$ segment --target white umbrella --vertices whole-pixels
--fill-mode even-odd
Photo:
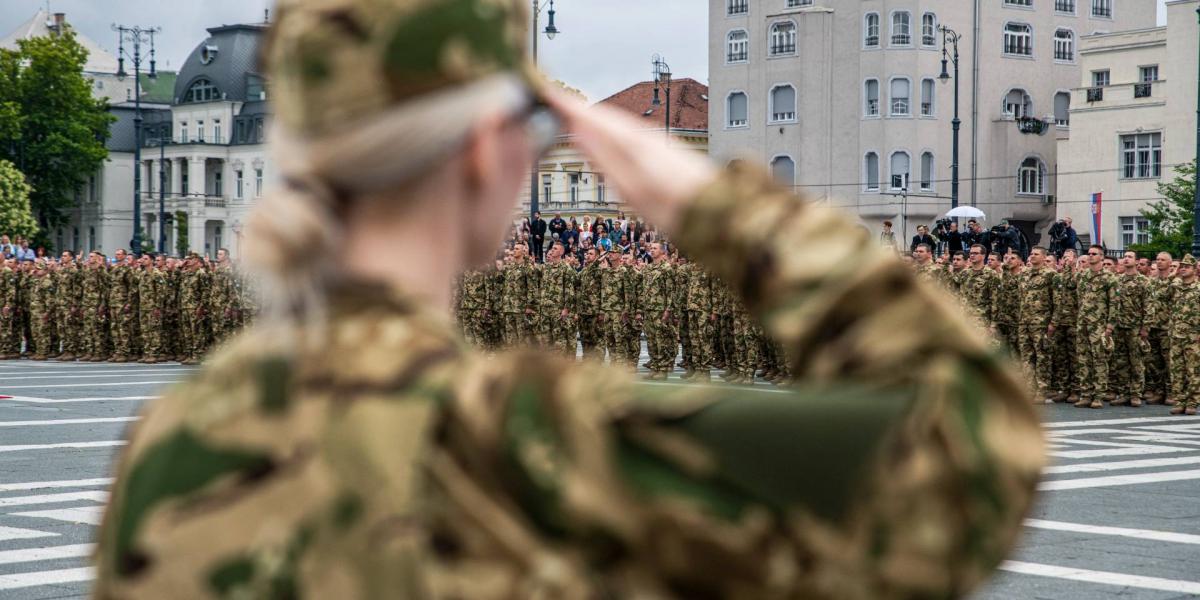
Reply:
[[[949,211],[945,216],[951,218],[956,217],[986,219],[986,216],[984,212],[977,208],[972,206],[960,206]]]

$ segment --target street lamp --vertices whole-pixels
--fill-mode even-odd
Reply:
[[[165,203],[167,180],[165,165],[165,150],[166,146],[173,143],[171,137],[161,137],[157,139],[157,144],[160,149],[159,174],[159,212],[158,217],[159,231],[158,254],[166,254],[166,241],[167,237],[166,228],[166,218]]]
[[[535,67],[538,63],[538,30],[540,22],[540,15],[543,10],[548,8],[548,23],[543,32],[549,40],[553,40],[560,31],[556,26],[555,21],[556,11],[554,7],[554,0],[532,0],[532,46],[532,60]],[[540,157],[537,157],[532,167],[530,179],[530,207],[529,220],[531,228],[533,224],[533,215],[539,211],[538,185],[539,163]]]
[[[952,148],[952,157],[951,208],[957,208],[959,204],[959,146],[961,122],[959,115],[959,92],[960,88],[958,43],[962,36],[943,24],[940,28],[943,36],[942,45],[942,70],[938,80],[945,84],[951,77],[947,70],[948,62],[952,63],[954,68],[954,114],[952,122],[953,135]],[[949,45],[953,51],[947,50]]]
[[[1197,168],[1195,174],[1194,207],[1193,239],[1192,252],[1193,256],[1200,256],[1200,79],[1198,79],[1197,118],[1196,162]],[[1197,10],[1198,17],[1200,17],[1200,7]]]
[[[142,254],[141,216],[141,170],[142,118],[140,98],[140,70],[143,59],[148,58],[150,66],[148,75],[150,79],[157,79],[154,39],[155,34],[161,31],[161,27],[152,27],[144,28],[140,26],[129,27],[113,24],[112,29],[118,33],[119,40],[118,49],[119,66],[117,76],[122,81],[127,75],[124,65],[127,56],[132,60],[134,68],[135,140],[134,152],[133,231],[130,250],[136,257]],[[144,42],[149,42],[149,53],[144,57],[141,50]],[[125,44],[128,40],[132,45],[132,52],[127,54]]]
[[[671,108],[671,68],[663,59],[660,55],[656,54],[652,58],[654,82],[654,94],[652,102],[652,106],[660,106],[662,103],[659,96],[660,82],[665,87],[666,101],[665,128],[668,144],[670,140],[670,132],[671,124],[670,120]]]

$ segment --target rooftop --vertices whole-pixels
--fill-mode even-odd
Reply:
[[[64,13],[58,13],[51,15],[46,9],[41,9],[30,19],[16,29],[0,39],[0,48],[15,49],[19,40],[26,40],[39,37],[44,37],[57,34],[60,23],[70,28],[66,22]],[[88,51],[88,58],[84,68],[85,72],[92,73],[115,74],[118,69],[118,61],[116,57],[104,49],[93,40],[76,30],[75,35],[79,44]]]
[[[708,86],[690,78],[671,80],[670,115],[672,129],[703,131],[708,131]],[[659,97],[663,104],[657,106],[653,105],[655,82],[648,81],[635,84],[597,103],[614,107],[629,113],[642,120],[648,129],[663,129],[666,109],[666,91],[660,87]]]

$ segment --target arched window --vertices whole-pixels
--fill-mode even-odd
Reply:
[[[880,106],[879,83],[878,79],[868,79],[865,83],[865,89],[864,93],[865,101],[865,116],[880,116]]]
[[[1054,105],[1054,112],[1056,125],[1060,127],[1069,127],[1070,123],[1070,119],[1069,114],[1071,97],[1069,92],[1059,92],[1055,94]]]
[[[186,103],[215,101],[220,99],[220,93],[217,87],[208,78],[201,78],[193,82],[186,92],[182,102]]]
[[[1021,164],[1018,174],[1018,194],[1029,195],[1044,195],[1045,167],[1041,160],[1035,157],[1028,157]]]
[[[736,30],[730,32],[727,37],[727,62],[732,63],[748,61],[749,47],[749,36],[745,30]]]
[[[892,190],[900,190],[907,187],[910,173],[910,157],[908,153],[901,151],[896,151],[891,155],[890,164],[890,186]]]
[[[1004,116],[1019,118],[1031,116],[1033,112],[1033,106],[1031,97],[1022,89],[1016,88],[1009,91],[1005,96],[1002,110]]]
[[[864,163],[866,187],[866,191],[878,191],[880,187],[879,182],[879,156],[874,152],[870,152],[866,154]]]
[[[1054,59],[1060,61],[1074,61],[1074,50],[1075,42],[1074,33],[1068,29],[1061,28],[1055,31],[1054,42]]]
[[[933,191],[933,185],[934,155],[928,151],[921,154],[920,191]]]
[[[734,92],[729,94],[727,101],[727,127],[746,127],[748,124],[748,100],[746,94],[742,92]]]
[[[1032,56],[1033,52],[1033,43],[1032,28],[1030,25],[1022,23],[1009,23],[1005,25],[1003,40],[1004,44],[1003,51],[1006,54],[1020,56]]]
[[[771,122],[794,122],[796,119],[796,92],[794,86],[785,84],[776,86],[770,90],[770,106]]]
[[[921,85],[921,116],[927,117],[934,116],[935,104],[935,91],[936,87],[933,78],[927,78],[922,80]]]
[[[797,36],[795,23],[788,21],[774,23],[770,29],[770,39],[769,56],[779,56],[793,54],[796,52],[796,46]]]
[[[864,47],[873,48],[879,47],[880,43],[880,30],[879,15],[876,13],[869,13],[865,15],[864,24]]]
[[[923,13],[922,20],[922,46],[935,46],[937,42],[936,38],[937,26],[937,22],[936,15],[931,12]]]
[[[773,159],[771,163],[771,169],[773,177],[778,184],[790,188],[794,187],[795,183],[795,163],[789,156],[778,156]]]
[[[906,78],[896,78],[891,80],[890,89],[890,116],[911,116],[911,82]]]
[[[905,11],[898,11],[892,14],[891,45],[904,46],[911,45],[911,14]]]

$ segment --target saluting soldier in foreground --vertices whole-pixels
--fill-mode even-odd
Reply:
[[[220,349],[194,378],[150,405],[121,459],[99,539],[97,598],[175,598],[809,598],[835,600],[960,597],[977,588],[1013,547],[1043,464],[1043,438],[1017,372],[945,303],[843,216],[779,188],[764,171],[743,166],[721,175],[703,158],[632,130],[640,126],[613,111],[583,108],[536,80],[524,59],[527,16],[518,0],[280,0],[266,51],[278,124],[272,141],[284,182],[257,206],[246,235],[249,256],[283,309]],[[490,259],[530,168],[556,137],[553,116],[565,123],[579,145],[639,214],[662,225],[691,257],[731,285],[790,356],[798,388],[768,394],[749,388],[636,384],[623,371],[545,353],[517,352],[485,357],[467,347],[449,321],[450,287],[458,271]],[[421,250],[420,260],[398,260],[381,250],[400,244]],[[838,260],[812,261],[818,251]]]

